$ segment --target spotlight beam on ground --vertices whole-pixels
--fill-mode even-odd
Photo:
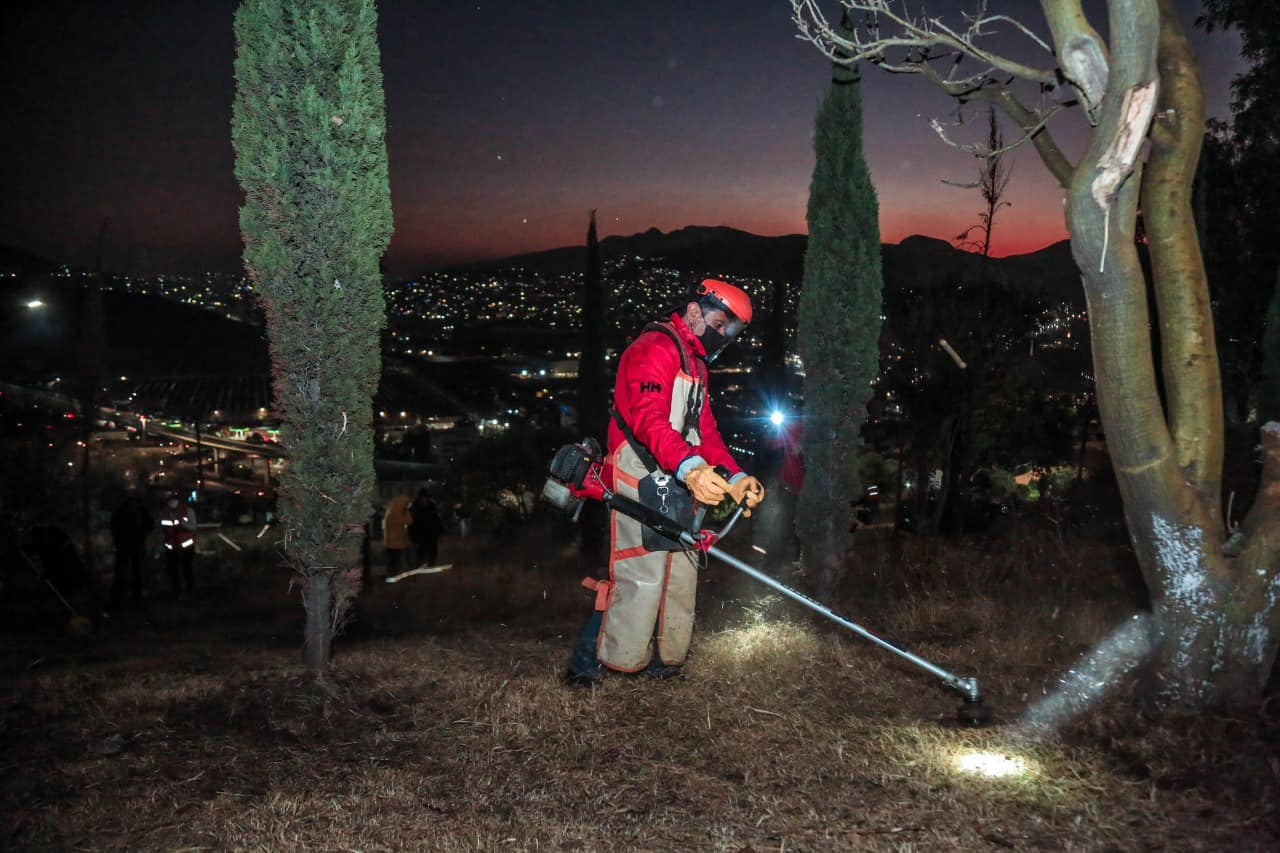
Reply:
[[[1133,616],[1109,635],[1106,639],[1080,658],[1062,678],[1054,691],[1031,705],[1019,720],[1018,727],[1025,734],[1047,733],[1088,709],[1124,676],[1132,672],[1146,659],[1152,647],[1150,614],[1140,613]]]
[[[1026,763],[1018,757],[1002,753],[978,751],[971,751],[958,754],[953,761],[954,768],[963,773],[995,778],[1023,775],[1028,769]]]

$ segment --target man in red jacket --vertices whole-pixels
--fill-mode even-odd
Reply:
[[[642,479],[653,478],[656,491],[684,488],[704,506],[715,506],[728,496],[753,508],[765,497],[761,482],[743,472],[729,453],[707,401],[707,364],[751,322],[752,307],[746,292],[726,282],[706,279],[682,311],[672,313],[667,322],[649,325],[620,358],[614,393],[614,416],[608,428],[608,487],[634,500],[640,497]],[[678,674],[685,660],[692,635],[698,561],[695,554],[682,550],[652,550],[645,546],[641,524],[616,512],[611,513],[610,580],[585,582],[597,592],[595,610],[575,648],[566,678],[576,684],[594,684],[608,669],[667,677]]]

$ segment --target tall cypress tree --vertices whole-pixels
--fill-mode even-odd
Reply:
[[[797,526],[801,536],[803,565],[819,594],[830,595],[844,575],[844,555],[849,545],[850,501],[860,496],[856,460],[860,434],[878,365],[878,338],[881,324],[882,278],[877,199],[863,155],[860,80],[857,70],[836,63],[831,84],[815,119],[816,162],[811,183],[807,215],[809,233],[798,313],[798,349],[805,368],[804,450],[806,476],[797,511]]]
[[[580,354],[578,367],[579,415],[579,430],[585,435],[604,430],[608,422],[609,393],[605,360],[606,340],[606,299],[602,265],[597,235],[596,211],[592,209],[586,241],[586,260],[581,306]]]
[[[246,267],[264,305],[272,360],[275,406],[283,418],[281,438],[291,461],[281,478],[280,507],[287,558],[301,580],[306,613],[304,656],[308,668],[320,675],[326,670],[331,642],[359,585],[361,524],[369,514],[373,481],[372,400],[380,375],[379,333],[386,319],[378,264],[392,232],[385,138],[385,109],[373,0],[244,0],[236,15],[236,92],[232,125],[237,177],[246,198],[240,213]]]
[[[81,530],[84,546],[84,563],[91,574],[96,570],[96,556],[93,544],[92,481],[91,468],[92,462],[93,430],[97,417],[106,351],[106,334],[102,288],[104,277],[104,253],[110,218],[104,218],[100,227],[97,243],[97,260],[95,273],[87,279],[77,312],[77,401],[79,405],[81,440],[83,447],[79,477],[81,497]]]
[[[586,241],[586,257],[581,305],[580,353],[578,367],[578,407],[579,435],[594,436],[605,441],[611,399],[606,362],[606,294],[596,226],[596,211],[592,209]],[[579,529],[583,554],[592,559],[604,558],[607,546],[607,515],[602,506],[588,504]]]

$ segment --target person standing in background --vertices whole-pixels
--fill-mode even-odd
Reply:
[[[198,526],[195,511],[187,502],[181,500],[175,492],[168,495],[160,520],[163,535],[166,558],[166,567],[174,597],[194,592],[194,562],[196,539]]]
[[[386,550],[388,575],[398,574],[400,569],[402,553],[412,545],[409,536],[409,528],[413,520],[409,512],[410,500],[406,494],[397,494],[392,498],[383,518],[383,543]]]
[[[125,497],[112,513],[110,521],[110,530],[115,552],[111,598],[111,608],[121,607],[127,589],[131,606],[141,607],[143,602],[143,570],[146,538],[154,526],[154,520],[144,504],[136,495],[129,494]]]
[[[417,566],[432,566],[436,564],[439,539],[443,530],[443,526],[435,503],[429,496],[426,488],[420,488],[416,497],[409,508],[412,521],[409,531],[410,537],[416,548]]]

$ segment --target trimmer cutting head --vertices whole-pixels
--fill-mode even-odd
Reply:
[[[959,725],[966,727],[983,727],[990,724],[992,719],[991,711],[985,704],[981,698],[965,698],[957,710],[957,721]]]

